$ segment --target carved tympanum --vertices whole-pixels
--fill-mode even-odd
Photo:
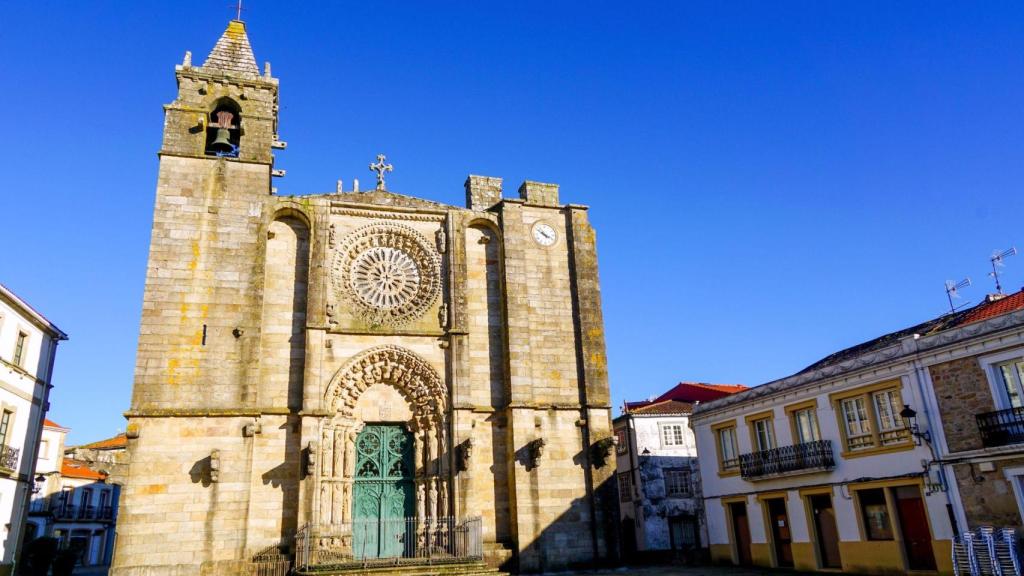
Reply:
[[[352,414],[360,395],[373,384],[388,384],[398,390],[409,404],[416,419],[424,424],[438,421],[444,411],[446,396],[445,388],[438,374],[429,363],[408,349],[391,345],[385,345],[366,350],[353,358],[335,374],[327,388],[325,400],[329,410]]]

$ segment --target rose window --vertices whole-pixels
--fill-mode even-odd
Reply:
[[[352,231],[339,243],[332,266],[332,281],[336,300],[347,305],[358,315],[373,325],[405,323],[421,316],[436,300],[440,292],[440,265],[433,247],[417,230],[399,224],[374,224]]]

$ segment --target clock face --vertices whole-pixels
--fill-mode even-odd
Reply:
[[[537,243],[543,246],[551,246],[557,241],[557,234],[551,226],[545,223],[537,223],[533,228],[533,237]]]

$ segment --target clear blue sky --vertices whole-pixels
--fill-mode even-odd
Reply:
[[[863,2],[746,3],[702,2],[273,2],[250,1],[244,14],[258,61],[270,60],[281,83],[281,134],[290,148],[278,154],[282,194],[330,192],[336,179],[371,181],[366,165],[381,151],[396,165],[389,187],[403,193],[461,205],[467,173],[504,177],[510,196],[523,179],[559,182],[563,201],[588,204],[598,235],[611,384],[615,403],[659,393],[681,379],[756,384],[786,375],[840,348],[944,312],[943,281],[970,275],[975,282],[964,298],[976,302],[994,288],[985,275],[993,248],[1024,247],[1024,137],[1024,6],[1019,3]],[[4,174],[0,190],[0,279],[71,334],[58,353],[51,418],[72,428],[72,442],[99,439],[125,426],[121,414],[129,404],[164,105],[176,95],[173,70],[187,49],[201,62],[231,17],[228,0],[167,2],[0,2],[0,109],[5,111],[0,149]],[[1013,291],[1024,285],[1024,255],[1009,260],[1004,283]]]

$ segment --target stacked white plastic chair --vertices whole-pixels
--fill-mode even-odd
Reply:
[[[952,551],[954,572],[955,576],[1022,576],[1021,558],[1014,531],[1007,528],[997,530],[991,527],[979,527],[976,531],[963,533],[961,537],[954,541]]]

